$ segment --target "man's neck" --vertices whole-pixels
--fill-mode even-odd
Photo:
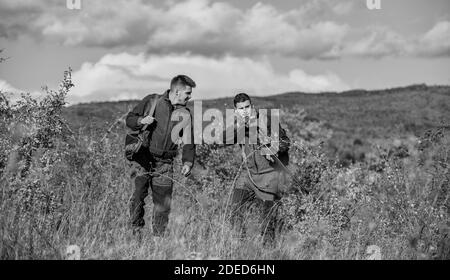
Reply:
[[[169,90],[168,91],[168,97],[170,102],[172,106],[174,106],[173,101],[174,103],[175,93],[173,91]]]

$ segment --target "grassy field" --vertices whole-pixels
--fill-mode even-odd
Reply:
[[[371,247],[384,259],[450,259],[449,229],[450,135],[450,87],[430,87],[422,85],[376,91],[358,91],[316,94],[290,93],[255,99],[255,104],[262,108],[281,108],[281,121],[293,143],[290,153],[291,191],[284,196],[278,215],[285,221],[274,248],[264,248],[259,235],[258,204],[247,215],[248,235],[240,240],[229,226],[230,213],[229,201],[241,164],[236,147],[220,148],[204,145],[197,146],[197,158],[192,176],[187,179],[179,175],[180,159],[175,162],[175,188],[167,236],[155,241],[151,234],[151,197],[147,198],[146,225],[143,242],[138,243],[127,230],[128,214],[128,201],[132,192],[128,164],[123,155],[124,127],[122,116],[138,101],[92,103],[63,107],[64,100],[72,85],[68,71],[58,91],[48,91],[47,97],[41,102],[27,97],[17,105],[9,104],[5,98],[0,103],[1,116],[0,157],[0,259],[63,259],[67,245],[74,244],[81,247],[81,258],[108,259],[364,259],[374,257]],[[204,100],[204,108],[231,108],[232,99]]]

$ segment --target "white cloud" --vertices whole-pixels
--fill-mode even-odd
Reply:
[[[449,56],[449,21],[438,22],[428,33],[407,37],[387,27],[352,26],[346,23],[350,17],[362,9],[366,9],[364,4],[353,1],[325,0],[300,1],[298,7],[287,11],[277,8],[276,3],[272,4],[259,2],[246,9],[241,9],[226,1],[201,0],[167,1],[162,6],[140,0],[94,1],[84,1],[80,11],[67,10],[65,1],[55,0],[18,1],[2,0],[0,4],[0,37],[12,38],[25,35],[47,41],[53,40],[66,45],[98,46],[128,51],[131,47],[153,54],[189,53],[216,57],[228,55],[237,56],[279,55],[307,59],[326,59],[353,56],[378,58],[388,56]]]
[[[20,93],[21,91],[17,89],[7,82],[8,81],[2,80],[0,78],[0,92],[5,93]]]
[[[295,69],[290,72],[289,77],[291,81],[301,87],[303,91],[309,92],[330,91],[340,91],[350,89],[336,74],[329,72],[325,74],[319,75],[311,75],[306,73],[300,69]]]
[[[417,52],[422,55],[427,56],[450,56],[450,21],[442,21],[437,23],[436,23],[434,27],[432,28],[419,39]]]
[[[346,43],[334,45],[332,50],[322,56],[322,58],[359,57],[370,57],[374,58],[407,56],[414,57],[435,57],[450,56],[450,21],[442,21],[436,23],[431,29],[424,34],[406,37],[385,26],[370,26],[363,29],[364,31],[359,33],[367,34],[350,41]]]
[[[12,4],[9,0],[5,3],[0,3],[0,8],[8,8],[10,12],[0,12],[0,35],[12,37],[21,34],[32,34],[32,36],[47,40],[55,40],[67,45],[77,45],[125,48],[131,46],[138,46],[152,53],[188,52],[205,55],[244,55],[277,53],[307,58],[318,56],[330,50],[333,45],[340,42],[348,31],[347,25],[321,19],[300,20],[305,14],[303,7],[289,11],[281,11],[269,4],[258,3],[246,10],[241,10],[226,2],[213,2],[209,0],[187,0],[164,6],[157,6],[137,0],[99,1],[84,1],[81,11],[72,11],[65,8],[65,3],[38,1],[33,1],[33,10],[22,13],[25,5]],[[15,21],[18,15],[27,16],[19,21]]]
[[[291,12],[293,14],[297,14],[299,20],[305,23],[320,19],[322,20],[336,17],[341,17],[346,16],[352,12],[357,11],[356,7],[360,7],[364,5],[358,6],[359,2],[355,4],[355,0],[310,0],[306,1],[301,1],[298,9]]]
[[[320,21],[315,23],[305,24],[298,22],[295,25],[291,20],[292,17],[297,16],[295,12],[285,14],[279,13],[273,6],[257,3],[246,14],[242,20],[236,27],[236,33],[241,43],[244,47],[253,52],[263,53],[268,51],[274,53],[279,53],[287,55],[293,55],[305,58],[311,58],[319,56],[328,51],[332,48],[334,44],[341,42],[348,30],[348,26],[328,21]]]
[[[178,74],[186,74],[193,78],[198,85],[194,92],[193,97],[197,99],[205,99],[229,96],[241,91],[245,91],[252,95],[270,95],[290,91],[318,92],[323,91],[342,91],[350,88],[334,73],[328,73],[321,75],[311,75],[298,68],[286,74],[277,73],[267,59],[256,60],[231,56],[227,56],[220,58],[209,58],[204,56],[184,54],[178,55],[153,55],[147,56],[143,54],[134,55],[126,53],[121,54],[106,55],[96,63],[86,63],[77,71],[73,73],[73,80],[75,85],[68,97],[70,102],[83,102],[105,100],[132,99],[140,98],[152,92],[161,93],[168,88],[171,78]]]
[[[380,26],[371,26],[366,29],[365,36],[342,46],[339,50],[334,49],[329,55],[337,57],[344,56],[370,57],[379,58],[389,56],[400,56],[409,53],[410,46],[410,42],[397,33],[386,27]]]
[[[38,99],[43,96],[43,93],[36,91],[29,92],[24,90],[19,89],[15,87],[6,81],[1,79],[0,80],[0,91],[3,95],[7,97],[10,102],[14,103],[18,101],[21,97],[22,92],[23,93],[30,93],[30,95],[34,98],[38,98]]]
[[[343,16],[346,15],[350,14],[350,13],[354,8],[354,2],[346,1],[348,2],[340,1],[339,2],[335,4],[332,8],[332,9],[335,14]]]

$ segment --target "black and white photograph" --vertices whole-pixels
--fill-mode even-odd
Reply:
[[[141,0],[0,0],[0,260],[58,260],[72,262],[87,260],[148,260],[152,270],[164,279],[289,279],[283,266],[294,270],[300,260],[384,261],[393,260],[450,260],[450,2],[446,0]]]

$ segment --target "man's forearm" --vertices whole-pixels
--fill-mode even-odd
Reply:
[[[192,167],[194,162],[195,156],[195,144],[185,144],[183,147],[182,157],[182,161],[184,165],[188,165],[188,166]]]

